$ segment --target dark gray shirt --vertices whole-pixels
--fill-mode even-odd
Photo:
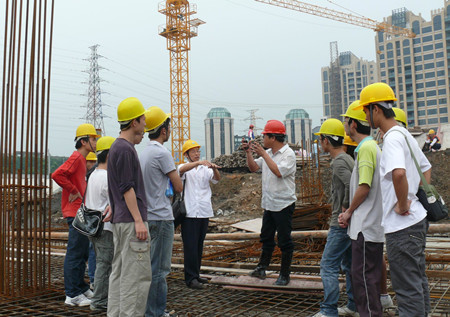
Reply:
[[[143,221],[147,221],[147,213],[145,191],[142,173],[137,153],[133,144],[122,138],[117,138],[115,142],[111,146],[108,157],[108,191],[112,212],[112,216],[111,223],[124,223],[135,222],[127,206],[123,195],[129,190],[133,188],[136,194],[137,204]]]
[[[332,182],[331,186],[332,198],[332,213],[330,222],[330,226],[339,226],[338,219],[339,214],[342,212],[342,207],[349,208],[349,189],[351,176],[354,165],[354,161],[349,155],[345,153],[341,153],[333,160],[331,164],[332,170]]]

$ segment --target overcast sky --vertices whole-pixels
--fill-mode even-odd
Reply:
[[[337,40],[340,52],[351,51],[357,56],[369,60],[375,60],[375,33],[370,30],[249,0],[198,0],[189,2],[197,4],[197,17],[207,23],[199,27],[198,37],[192,39],[189,56],[190,76],[191,138],[205,145],[204,120],[211,107],[227,107],[234,119],[234,134],[242,134],[248,125],[249,109],[259,109],[255,115],[263,119],[257,121],[257,126],[262,128],[268,119],[283,120],[290,109],[304,108],[313,120],[313,126],[318,125],[322,112],[320,68],[329,64],[330,56],[330,42]],[[104,57],[100,60],[103,96],[106,135],[118,136],[118,125],[116,119],[116,109],[121,100],[131,96],[139,98],[146,108],[156,105],[170,112],[169,73],[169,54],[166,48],[166,39],[158,35],[158,26],[165,23],[165,16],[158,12],[158,1],[142,0],[56,0],[55,13],[52,79],[51,84],[51,112],[49,149],[51,154],[68,156],[74,150],[73,141],[76,127],[83,122],[82,118],[86,111],[87,95],[88,68],[89,46],[99,43],[98,53]],[[345,12],[354,12],[379,21],[390,15],[392,10],[405,7],[429,20],[431,10],[444,7],[444,0],[338,1],[317,0],[310,3]],[[2,0],[0,25],[4,25],[4,2]],[[149,141],[145,138],[138,151]]]

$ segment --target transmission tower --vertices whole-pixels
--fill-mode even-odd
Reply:
[[[86,113],[84,117],[86,123],[91,123],[96,129],[99,135],[104,135],[105,133],[103,118],[101,95],[102,92],[100,86],[100,82],[102,81],[99,76],[99,70],[103,68],[98,65],[98,59],[102,56],[97,53],[97,49],[100,45],[94,45],[88,48],[92,49],[91,50],[91,54],[89,58],[84,60],[89,61],[90,66],[88,72],[89,76],[88,101],[86,107]]]
[[[256,112],[260,109],[251,109],[246,111],[250,113],[250,114],[251,115],[243,120],[248,121],[254,126],[253,130],[256,131],[261,130],[261,128],[258,128],[256,124],[256,120],[262,119],[264,118],[258,117],[256,116]],[[245,132],[248,130],[244,130]]]

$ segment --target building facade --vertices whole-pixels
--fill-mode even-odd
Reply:
[[[207,117],[204,121],[205,125],[205,137],[206,159],[209,160],[213,159],[223,154],[231,154],[234,150],[234,120],[231,116],[230,112],[225,108],[221,107],[212,108],[207,115]]]
[[[379,31],[375,38],[377,53],[377,58],[380,80],[388,84],[393,88],[398,100],[395,104],[407,113],[408,125],[424,128],[436,128],[441,124],[447,124],[449,117],[449,56],[450,50],[450,0],[445,0],[443,8],[431,11],[431,21],[425,21],[420,14],[416,15],[404,8],[393,11],[391,16],[384,18],[386,22],[398,26],[411,29],[416,34],[416,38],[409,38],[389,35]]]
[[[286,116],[284,122],[283,122],[286,128],[287,141],[291,143],[300,145],[303,143],[305,147],[311,141],[312,119],[309,118],[309,114],[303,109],[292,109]]]
[[[354,101],[358,99],[362,89],[367,85],[378,81],[378,75],[376,67],[376,62],[372,61],[368,61],[357,57],[352,53],[348,51],[339,54],[339,65],[332,67],[333,65],[326,67],[322,67],[322,87],[323,109],[323,115],[325,119],[332,118],[341,119],[340,114],[344,113],[349,105]],[[332,92],[332,87],[336,87],[340,91]],[[333,102],[332,95],[337,96],[337,101]],[[338,72],[337,76],[332,76],[332,72]],[[334,80],[340,80],[338,84],[331,82]]]

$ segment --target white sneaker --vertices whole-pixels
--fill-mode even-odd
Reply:
[[[87,298],[84,294],[81,294],[77,296],[72,298],[68,296],[66,296],[65,304],[71,306],[88,306],[91,304],[91,300]]]
[[[88,289],[87,291],[83,293],[85,297],[88,297],[86,298],[90,299],[92,298],[94,294],[92,290]]]
[[[320,311],[319,312],[312,316],[313,317],[329,317],[327,316]]]
[[[393,303],[391,296],[388,294],[382,294],[381,296],[380,294],[380,299],[383,310],[394,306]]]
[[[341,316],[348,316],[359,317],[359,313],[350,309],[346,306],[343,306],[338,308],[338,315]]]

